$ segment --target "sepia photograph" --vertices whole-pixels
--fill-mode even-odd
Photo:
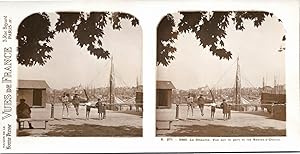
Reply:
[[[142,137],[143,101],[142,66],[142,30],[138,19],[130,14],[119,12],[40,12],[29,15],[18,25],[17,38],[18,43],[17,54],[18,69],[17,74],[18,81],[16,94],[17,98],[17,136],[60,137]]]
[[[184,12],[170,13],[163,17],[157,27],[156,88],[156,137],[221,137],[286,136],[286,97],[285,50],[286,32],[282,21],[272,13],[259,11],[196,11],[192,12]]]

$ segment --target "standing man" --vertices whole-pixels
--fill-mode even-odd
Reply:
[[[200,96],[198,98],[198,105],[200,109],[201,113],[201,116],[204,116],[203,110],[204,110],[205,101],[202,94],[200,94]]]
[[[76,113],[77,117],[79,114],[79,108],[80,100],[78,94],[76,93],[73,98],[73,103]]]
[[[20,99],[20,103],[17,107],[17,117],[18,119],[25,118],[31,118],[31,110],[28,104],[25,103],[25,99]],[[32,124],[28,121],[29,128],[32,129],[33,129],[33,128]]]

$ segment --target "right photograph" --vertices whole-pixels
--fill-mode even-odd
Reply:
[[[170,13],[163,17],[157,27],[156,94],[156,137],[235,137],[266,136],[286,136],[286,103],[285,54],[286,50],[285,46],[286,34],[284,27],[284,21],[276,17],[273,13],[261,11],[197,11],[193,12],[184,12]]]

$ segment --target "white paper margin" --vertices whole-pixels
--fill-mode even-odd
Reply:
[[[18,25],[26,16],[36,12],[79,11],[119,11],[129,13],[138,18],[143,31],[143,64],[144,104],[143,129],[143,137],[135,138],[114,138],[92,137],[12,137],[12,150],[6,150],[3,152],[213,152],[226,151],[230,152],[237,151],[291,151],[300,150],[299,146],[300,132],[299,69],[299,3],[296,1],[267,1],[258,0],[249,2],[245,0],[235,1],[208,0],[196,1],[191,0],[181,1],[164,1],[136,0],[120,1],[57,1],[53,2],[49,1],[45,2],[36,1],[22,2],[0,2],[0,27],[2,27],[3,19],[4,15],[11,17],[13,21],[13,37],[16,37]],[[259,142],[201,142],[188,142],[176,141],[162,142],[160,137],[155,137],[155,107],[156,53],[156,27],[162,17],[169,13],[180,11],[216,11],[219,10],[257,10],[271,12],[283,21],[283,25],[287,31],[286,50],[286,68],[287,112],[287,137],[270,137],[281,141]],[[15,91],[16,87],[17,63],[15,59],[13,66],[14,70],[13,78],[14,82],[13,87]],[[12,136],[16,136],[16,121],[14,116],[10,122],[13,126]],[[0,47],[0,64],[3,65],[3,45],[1,42]],[[17,40],[15,40],[8,46],[13,46],[14,52],[14,57],[16,54]],[[6,121],[1,120],[1,139],[2,137],[2,126],[6,125]],[[1,91],[0,102],[3,102],[3,90],[1,85]],[[0,74],[2,78],[3,70],[1,66]],[[1,111],[4,103],[0,103]],[[14,95],[13,100],[17,99]],[[14,103],[13,110],[16,107]],[[2,37],[2,29],[0,35]],[[12,114],[15,114],[15,109]],[[1,144],[1,151],[3,150]],[[247,139],[247,137],[242,138]]]

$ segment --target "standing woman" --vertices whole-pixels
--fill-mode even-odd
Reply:
[[[73,98],[73,103],[76,113],[77,117],[79,114],[79,108],[80,100],[78,94],[76,93]]]
[[[228,117],[228,105],[225,99],[223,99],[223,104],[222,102],[223,110],[223,118],[225,121]]]
[[[67,117],[69,117],[69,113],[68,109],[69,105],[68,107],[69,103],[69,98],[67,93],[66,95],[65,91],[62,97],[62,107],[63,105],[62,114],[63,119],[64,117],[64,112],[65,108],[67,112]]]
[[[192,115],[193,117],[193,98],[189,92],[189,94],[187,100],[187,108],[188,106],[187,111],[187,116],[188,118],[189,110],[190,109],[191,109]]]
[[[101,99],[98,99],[97,103],[95,105],[96,108],[98,109],[99,119],[100,120],[104,119],[104,115],[102,114],[104,114],[103,109],[103,105],[101,101]]]

